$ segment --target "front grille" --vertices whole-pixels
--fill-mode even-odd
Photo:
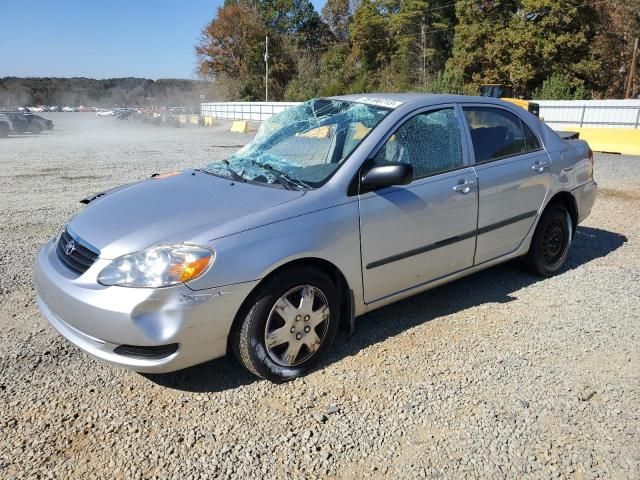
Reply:
[[[79,242],[77,239],[73,238],[67,229],[65,228],[60,237],[56,248],[58,256],[63,263],[70,269],[79,274],[86,272],[99,256],[99,252],[95,252]],[[69,244],[73,241],[73,245]]]

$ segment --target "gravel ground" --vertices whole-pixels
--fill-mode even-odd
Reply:
[[[286,385],[275,385],[255,379],[229,357],[173,374],[146,376],[109,367],[91,359],[53,333],[36,308],[30,273],[36,249],[79,207],[78,200],[88,194],[153,173],[200,165],[231,152],[229,146],[245,143],[251,136],[226,133],[227,124],[210,129],[139,126],[79,114],[51,114],[57,130],[38,136],[16,137],[0,141],[0,471],[0,478],[191,478],[210,477],[467,478],[640,478],[640,192],[640,158],[596,155],[596,176],[602,190],[591,217],[579,229],[568,264],[561,274],[543,282],[524,273],[516,262],[497,267],[360,317],[354,337],[341,333],[330,358],[321,369]]]

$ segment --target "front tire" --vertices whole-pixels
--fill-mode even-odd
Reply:
[[[536,228],[525,262],[528,268],[533,274],[543,277],[550,277],[559,271],[567,260],[573,234],[573,224],[570,214],[564,206],[559,204],[551,204],[544,212]]]
[[[318,364],[332,345],[338,329],[339,317],[339,296],[334,284],[324,273],[314,268],[303,267],[284,271],[267,280],[251,297],[240,313],[231,335],[230,342],[238,360],[250,371],[256,375],[276,383],[288,381],[303,375]]]

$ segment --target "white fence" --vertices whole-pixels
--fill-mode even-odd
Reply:
[[[540,115],[553,129],[561,129],[569,126],[592,127],[625,128],[640,128],[640,100],[601,100],[579,101],[542,101],[537,101],[540,105]]]
[[[562,129],[569,126],[592,127],[630,128],[640,129],[640,100],[602,100],[580,101],[556,101],[540,100],[540,115],[553,129]],[[264,121],[273,115],[298,104],[298,102],[214,102],[201,104],[201,115],[222,119]]]
[[[201,115],[221,119],[262,121],[293,106],[298,105],[298,102],[211,102],[211,103],[201,103]]]

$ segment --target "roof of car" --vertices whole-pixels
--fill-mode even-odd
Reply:
[[[422,105],[462,102],[473,102],[495,104],[504,103],[498,99],[488,97],[442,94],[416,93],[364,93],[362,94],[354,94],[332,97],[331,98],[354,102],[374,104],[395,108],[401,105],[415,103]]]

